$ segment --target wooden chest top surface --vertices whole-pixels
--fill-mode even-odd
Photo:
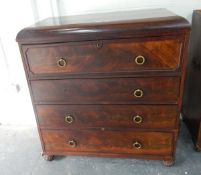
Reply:
[[[184,32],[189,31],[190,27],[188,21],[182,17],[178,16],[171,12],[165,9],[152,9],[148,10],[126,11],[94,14],[81,15],[64,17],[48,18],[41,21],[37,23],[32,26],[25,28],[18,33],[16,40],[21,43],[25,44],[36,43],[46,43],[54,41],[55,42],[72,41],[91,40],[123,38],[128,38],[142,35],[153,36],[153,35],[157,36],[171,32],[175,32],[175,29]]]

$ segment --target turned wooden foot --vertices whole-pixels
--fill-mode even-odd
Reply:
[[[54,156],[52,155],[43,155],[44,160],[48,161],[52,161],[54,158]]]
[[[173,160],[163,160],[163,165],[169,167],[173,165],[174,165],[175,161]]]
[[[197,152],[201,152],[201,147],[200,146],[196,144],[194,147],[194,150]]]

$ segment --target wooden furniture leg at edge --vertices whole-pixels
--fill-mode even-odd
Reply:
[[[54,157],[54,155],[50,155],[42,154],[43,159],[47,161],[51,161],[54,160],[55,155]]]

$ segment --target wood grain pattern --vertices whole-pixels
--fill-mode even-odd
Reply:
[[[119,15],[120,12],[96,14],[81,15],[75,16],[71,16],[55,18],[48,18],[38,23],[33,26],[28,27],[20,31],[15,39],[22,44],[49,43],[77,41],[87,41],[92,40],[113,39],[125,38],[142,37],[146,37],[174,35],[177,36],[179,32],[181,34],[186,34],[189,32],[190,26],[187,20],[170,12],[165,9],[161,9],[159,12],[157,9],[151,9],[148,14],[146,10],[131,11],[130,13],[125,12],[123,15]],[[139,18],[135,19],[137,15]]]
[[[183,18],[164,10],[147,10],[119,15],[119,13],[70,17],[53,18],[42,21],[31,27],[26,28],[20,31],[17,36],[28,83],[33,104],[43,151],[43,155],[51,156],[56,155],[82,155],[111,157],[126,157],[163,160],[168,166],[174,162],[179,126],[179,114],[182,101],[183,85],[185,77],[186,55],[186,49],[188,45],[189,23]],[[143,65],[135,65],[133,58],[142,54],[146,59]],[[143,119],[141,125],[132,123],[132,115],[141,115]],[[57,60],[62,57],[66,58],[67,66],[62,68],[56,66]],[[70,126],[63,122],[66,114],[74,116],[74,121]],[[77,146],[73,148],[68,146],[68,139],[76,139]],[[138,89],[142,90],[144,95],[140,98],[134,96],[133,92]],[[137,141],[142,143],[142,149],[135,149],[131,146]]]
[[[83,131],[75,130],[42,130],[42,135],[44,139],[45,149],[46,151],[50,150],[52,151],[75,152],[98,152],[111,153],[116,152],[121,153],[141,155],[143,154],[154,155],[171,155],[173,141],[173,137],[172,133],[148,132],[132,132],[126,131],[128,132],[122,131],[97,131],[81,130]],[[142,144],[142,149],[137,149],[133,147],[133,143],[137,141]],[[69,146],[68,143],[69,140],[75,140],[78,146],[73,147]]]
[[[26,52],[27,59],[30,71],[30,75],[34,75],[49,74],[52,76],[61,73],[69,73],[73,74],[81,73],[79,74],[88,73],[130,72],[153,70],[151,71],[162,70],[175,70],[179,67],[180,59],[181,43],[181,39],[177,38],[163,39],[154,38],[151,40],[133,40],[135,39],[128,40],[120,39],[122,40],[100,41],[81,42],[75,43],[67,43],[48,45],[41,45],[27,48],[29,49]],[[145,57],[145,62],[142,66],[135,63],[135,58],[140,55]],[[60,67],[56,64],[60,58],[64,58],[68,64],[64,67]]]
[[[137,129],[135,128],[142,129],[173,129],[177,128],[176,121],[179,115],[177,105],[36,105],[36,109],[38,117],[40,127],[44,129],[57,129],[80,128],[108,128]],[[142,117],[142,123],[137,123],[132,120],[137,115]],[[69,115],[73,117],[73,122],[69,124],[69,123],[65,122],[65,117]]]
[[[175,77],[169,77],[159,78],[156,77],[152,78],[124,78],[102,79],[77,79],[55,80],[32,81],[31,85],[33,93],[33,98],[35,103],[52,103],[81,104],[122,104],[137,103],[141,102],[148,103],[154,102],[156,103],[160,102],[173,104],[177,103],[179,92],[179,78]],[[138,89],[142,89],[144,95],[140,98],[134,97],[133,92]]]

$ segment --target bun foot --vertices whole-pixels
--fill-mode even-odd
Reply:
[[[173,160],[163,160],[163,165],[169,167],[173,165],[174,165],[175,161]]]
[[[52,155],[43,155],[44,160],[48,161],[52,161],[54,158],[54,156]]]
[[[194,147],[194,149],[196,152],[200,152],[201,151],[201,147],[200,146],[196,144]]]

